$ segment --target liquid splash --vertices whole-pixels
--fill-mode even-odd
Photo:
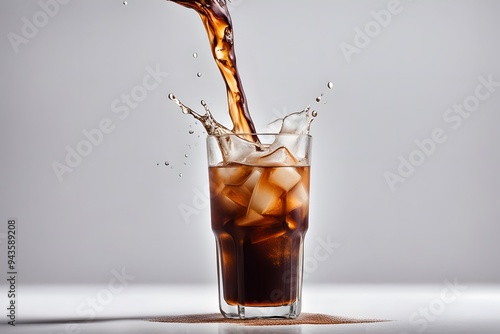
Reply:
[[[205,101],[201,101],[201,105],[204,107],[205,111],[204,115],[199,114],[184,104],[173,94],[169,94],[168,97],[179,106],[184,114],[188,114],[192,116],[202,124],[207,132],[208,135],[218,135],[229,134],[234,133],[215,120],[210,111]]]
[[[248,141],[259,143],[259,139],[255,134],[256,130],[249,113],[245,95],[239,74],[237,70],[234,46],[234,34],[230,15],[225,0],[167,0],[195,10],[200,16],[207,32],[215,61],[218,66],[226,85],[229,114],[233,124],[233,128],[229,129],[216,121],[204,101],[200,102],[205,110],[205,114],[201,115],[182,103],[173,93],[168,97],[179,106],[184,114],[189,114],[202,123],[209,135],[217,135],[234,133],[239,134]],[[281,131],[287,133],[309,133],[310,124],[314,116],[312,111],[308,107],[302,111],[295,113],[283,119],[275,121],[275,126],[280,123]],[[304,124],[296,124],[296,120],[302,120]],[[197,53],[193,53],[193,58],[198,57]],[[200,71],[196,76],[201,77]]]
[[[200,101],[206,113],[200,114],[181,102],[174,94],[168,94],[169,99],[176,103],[184,114],[189,114],[203,125],[208,135],[227,135],[234,134],[238,136],[220,138],[219,144],[224,162],[241,161],[255,162],[259,159],[275,154],[276,158],[280,160],[280,149],[286,146],[277,146],[261,143],[256,133],[255,126],[250,116],[242,84],[237,69],[234,48],[234,35],[230,16],[224,0],[167,0],[195,10],[200,16],[207,32],[212,50],[213,57],[221,73],[226,85],[227,98],[229,115],[233,124],[233,128],[229,129],[215,120],[205,101]],[[311,123],[318,114],[308,105],[304,110],[290,114],[271,123],[270,127],[275,128],[277,133],[284,134],[309,134]],[[285,144],[277,140],[274,144],[278,145]],[[333,87],[333,83],[327,83],[328,88]],[[317,102],[321,101],[323,94],[317,98]],[[195,52],[192,57],[198,57]],[[196,76],[201,77],[201,71]]]
[[[278,133],[287,134],[309,134],[312,121],[319,114],[308,105],[305,109],[299,112],[292,113],[282,118],[276,120],[269,124],[269,127],[276,129]],[[203,125],[208,135],[239,134],[232,131],[216,121],[209,109],[205,101],[201,100],[201,105],[204,107],[205,111],[204,115],[199,114],[181,102],[172,92],[168,97],[179,106],[183,113],[191,115]],[[250,134],[242,134],[242,137],[248,140]]]
[[[212,54],[226,85],[227,98],[229,115],[233,124],[232,132],[239,133],[255,133],[256,131],[248,109],[247,100],[237,68],[234,46],[234,37],[231,18],[225,0],[167,0],[194,10],[198,13],[205,27],[211,47]],[[249,140],[258,141],[257,137],[250,137]]]

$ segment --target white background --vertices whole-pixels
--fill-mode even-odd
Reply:
[[[474,95],[480,76],[500,83],[500,47],[498,42],[500,2],[492,0],[402,1],[386,28],[376,24],[372,12],[387,9],[389,1],[263,0],[236,0],[231,4],[238,64],[254,120],[260,130],[275,117],[312,105],[320,113],[313,126],[314,143],[310,227],[306,240],[306,281],[318,283],[442,283],[445,279],[479,283],[499,283],[500,269],[495,259],[500,252],[498,239],[500,214],[499,86],[455,129],[443,119],[448,109]],[[2,249],[5,243],[5,230],[9,217],[18,218],[18,269],[22,283],[108,283],[113,270],[125,270],[137,283],[156,284],[216,282],[215,247],[209,221],[209,209],[205,200],[207,179],[204,137],[201,126],[182,114],[166,95],[173,92],[184,102],[201,112],[200,100],[205,99],[216,117],[228,126],[224,85],[213,61],[200,19],[194,12],[164,0],[130,0],[126,7],[120,0],[71,0],[44,17],[39,1],[0,1],[0,209]],[[387,172],[398,173],[399,156],[408,159],[418,148],[414,141],[429,138],[436,127],[442,129],[446,138],[404,181],[391,188],[383,174]],[[75,149],[85,138],[82,131],[98,128],[103,119],[109,119],[113,127],[81,162],[59,180],[53,168],[54,161],[66,165],[67,146]],[[141,88],[149,68],[169,73],[128,115],[113,112],[112,102]],[[369,43],[348,60],[341,49],[342,43],[355,44],[356,28],[363,29],[376,26]],[[317,256],[319,247],[326,242],[336,244],[326,258]],[[38,32],[29,34],[24,25],[38,21]],[[189,206],[195,211],[188,219],[180,213]],[[336,87],[330,92],[325,84],[332,80]],[[22,44],[11,42],[15,33]],[[321,104],[314,99],[324,92]]]

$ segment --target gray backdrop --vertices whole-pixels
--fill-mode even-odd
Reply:
[[[238,63],[253,116],[260,130],[273,119],[311,104],[320,114],[313,124],[314,143],[310,227],[306,240],[306,280],[313,282],[440,282],[448,280],[499,283],[500,268],[494,261],[500,250],[498,239],[500,212],[500,133],[499,1],[321,0],[235,0],[231,3]],[[134,276],[135,283],[213,283],[216,279],[215,248],[209,221],[205,143],[201,126],[185,115],[166,97],[171,92],[200,112],[200,100],[205,99],[216,117],[228,126],[224,85],[211,56],[205,32],[196,13],[164,0],[129,0],[125,7],[120,0],[9,0],[0,2],[0,154],[0,184],[1,254],[5,254],[7,220],[14,216],[18,221],[18,253],[20,280],[24,283],[106,283],[114,269]],[[333,91],[326,88],[329,81],[335,82]]]

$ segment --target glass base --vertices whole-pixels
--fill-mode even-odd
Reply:
[[[292,319],[296,318],[300,315],[301,309],[301,305],[300,300],[288,305],[281,306],[263,307],[253,307],[238,305],[229,305],[223,301],[221,301],[220,310],[222,314],[225,318],[236,319],[244,319],[267,318],[287,318]]]
[[[225,318],[234,319],[278,318],[292,319],[296,318],[300,315],[301,311],[303,259],[303,237],[299,237],[297,246],[298,252],[296,261],[291,264],[287,269],[283,268],[282,278],[283,284],[277,284],[274,290],[268,293],[270,299],[274,301],[267,303],[263,301],[253,304],[256,306],[250,306],[240,302],[242,304],[234,303],[229,304],[224,297],[224,284],[223,280],[224,274],[222,270],[223,265],[220,241],[216,238],[217,258],[218,286],[219,294],[219,305],[220,311]],[[255,295],[262,295],[262,291],[255,292],[251,298],[244,294],[244,283],[244,279],[238,280],[238,275],[235,275],[238,282],[238,292],[241,292],[232,298],[235,299],[245,299],[256,300]],[[269,279],[269,276],[264,275],[264,279]],[[268,286],[266,291],[272,290]]]

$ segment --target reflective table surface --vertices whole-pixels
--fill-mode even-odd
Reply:
[[[0,325],[0,333],[38,333],[55,334],[78,333],[297,333],[394,333],[398,334],[417,333],[468,333],[473,334],[500,333],[500,285],[465,285],[453,279],[436,285],[305,285],[303,293],[303,312],[325,314],[357,319],[375,319],[387,321],[372,323],[326,325],[259,326],[246,326],[224,323],[195,324],[151,322],[150,318],[173,315],[189,315],[218,313],[217,286],[169,286],[133,285],[116,281],[103,286],[83,285],[60,286],[56,285],[30,286],[20,286],[16,302],[16,326],[8,326],[7,309]],[[8,303],[4,295],[4,306]]]

